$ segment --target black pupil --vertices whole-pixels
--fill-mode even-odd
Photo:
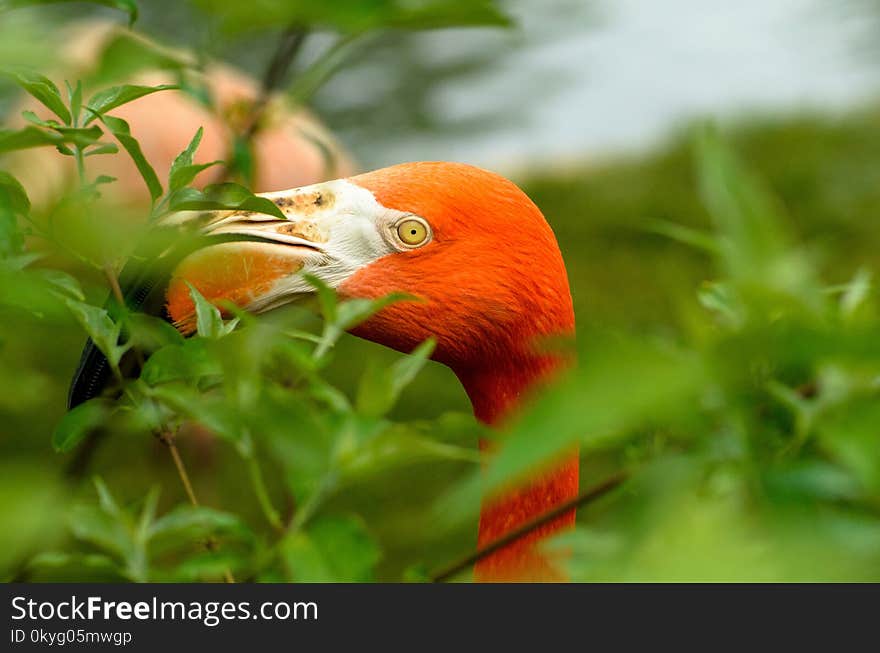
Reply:
[[[417,231],[414,229],[411,230],[411,235],[416,235]]]

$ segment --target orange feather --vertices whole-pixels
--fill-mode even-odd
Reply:
[[[470,397],[477,419],[495,425],[519,405],[530,389],[553,373],[564,362],[559,356],[540,352],[540,338],[574,333],[574,315],[565,267],[554,235],[536,205],[512,182],[485,170],[461,164],[424,162],[399,165],[354,177],[353,182],[372,191],[382,205],[421,216],[431,224],[435,239],[423,248],[385,257],[357,272],[339,288],[343,295],[377,298],[398,290],[416,295],[423,301],[395,303],[352,331],[357,335],[406,352],[428,337],[436,337],[435,359],[453,368]],[[578,456],[573,454],[553,471],[545,473],[528,485],[486,501],[481,514],[478,544],[484,545],[578,493]],[[477,581],[562,580],[562,575],[535,546],[541,539],[573,524],[574,511],[484,559],[474,569]]]

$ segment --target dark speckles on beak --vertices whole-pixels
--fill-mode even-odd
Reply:
[[[297,222],[281,223],[274,227],[275,233],[284,234],[298,237],[313,243],[323,243],[327,241],[327,236],[323,234],[316,224],[312,222],[302,221]]]
[[[207,234],[238,234],[243,236],[263,238],[284,244],[306,246],[321,251],[321,245],[328,242],[329,238],[326,221],[322,220],[326,211],[332,211],[337,199],[333,191],[326,188],[288,191],[269,198],[281,211],[285,216],[283,220],[251,211],[238,211],[224,214],[213,222],[203,225]],[[319,226],[323,221],[324,227]]]
[[[335,201],[334,195],[330,191],[322,190],[277,197],[272,201],[283,211],[286,209],[290,209],[301,215],[308,215],[314,212],[332,207]]]

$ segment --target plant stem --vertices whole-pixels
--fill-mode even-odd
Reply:
[[[119,303],[121,307],[125,307],[124,297],[117,277],[110,263],[109,262],[104,264],[104,272],[110,286],[112,292],[115,298]]]
[[[304,42],[308,32],[299,26],[292,25],[283,32],[262,79],[261,92],[253,108],[250,120],[243,138],[249,140],[253,136],[269,98],[274,91],[278,90]]]
[[[281,86],[287,74],[302,46],[308,34],[307,30],[297,25],[291,25],[282,33],[275,50],[268,64],[263,76],[259,93],[244,123],[244,127],[239,137],[246,147],[250,147],[250,143],[259,128],[260,123],[272,94]],[[217,183],[227,179],[231,171],[229,163],[225,163],[217,167],[217,171],[213,183]],[[226,160],[233,160],[232,152]]]
[[[86,187],[86,179],[84,163],[84,154],[82,148],[77,146],[73,148],[74,150],[74,157],[76,162],[77,170],[81,188]]]
[[[288,90],[288,97],[294,105],[301,105],[310,100],[313,94],[338,71],[348,58],[353,50],[360,46],[362,42],[373,36],[374,32],[360,32],[341,37],[320,56],[297,80]]]
[[[443,582],[448,580],[477,562],[526,535],[542,525],[554,520],[573,509],[580,507],[605,495],[615,489],[628,479],[629,475],[624,471],[609,478],[602,483],[583,492],[576,497],[527,522],[474,552],[450,564],[446,567],[431,575],[431,582]]]
[[[289,530],[296,531],[302,528],[316,512],[321,505],[327,492],[331,489],[326,477],[319,486],[305,502],[298,506],[290,525]]]
[[[280,515],[272,503],[267,490],[260,466],[253,454],[247,458],[252,482],[257,498],[265,517],[272,527],[279,531],[283,531],[283,524]]]
[[[108,261],[104,266],[103,270],[110,286],[112,294],[119,304],[121,309],[127,308],[120,284],[117,276],[111,264]],[[140,349],[134,347],[132,350],[139,369],[143,369],[145,360]],[[119,371],[118,366],[114,365],[114,373],[118,382],[122,383],[123,381],[121,374]]]
[[[175,442],[173,433],[167,430],[163,430],[156,434],[161,442],[167,446],[174,462],[178,474],[191,504],[195,507],[199,507],[200,505],[190,480],[190,478]],[[205,547],[212,552],[216,551],[218,547],[216,540],[209,537],[205,542]],[[230,570],[227,567],[224,571],[224,578],[227,583],[235,583],[235,580]]]
[[[199,502],[196,496],[188,474],[177,447],[173,439],[169,434],[163,441],[168,448],[185,491],[191,503],[195,507],[199,507]]]

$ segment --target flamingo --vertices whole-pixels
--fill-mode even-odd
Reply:
[[[265,312],[315,291],[302,273],[309,273],[337,291],[341,298],[376,298],[402,291],[421,300],[394,302],[352,330],[352,334],[406,353],[430,337],[437,341],[432,358],[453,370],[470,399],[476,419],[495,427],[505,422],[536,387],[550,379],[566,362],[564,357],[541,346],[542,339],[573,334],[574,316],[566,270],[555,236],[540,210],[514,183],[494,173],[462,163],[418,162],[401,164],[355,176],[264,195],[280,208],[287,220],[249,212],[219,212],[206,228],[208,233],[260,238],[218,243],[189,254],[174,270],[165,295],[166,315],[184,335],[195,331],[196,314],[189,283],[218,306],[227,300],[250,312]],[[478,546],[483,546],[578,495],[578,454],[572,452],[522,485],[484,500],[479,521]],[[573,509],[477,562],[473,573],[476,581],[557,581],[565,579],[556,562],[540,551],[539,541],[574,524]]]

